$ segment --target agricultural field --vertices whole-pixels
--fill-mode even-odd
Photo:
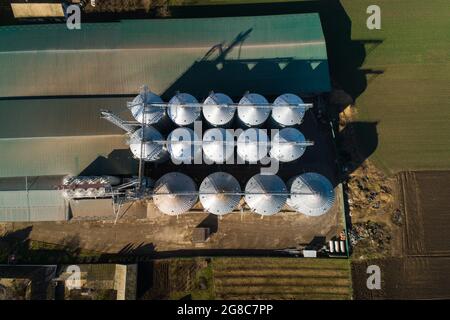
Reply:
[[[448,275],[450,271],[450,257],[428,257],[391,258],[380,260],[373,260],[355,261],[352,265],[352,270],[354,294],[355,299],[450,299],[450,279]],[[368,290],[366,286],[367,276],[366,270],[369,265],[379,265],[381,273],[381,290]]]
[[[352,272],[355,299],[450,299],[450,281],[448,275],[450,271],[450,240],[448,229],[450,222],[450,215],[448,210],[450,203],[448,196],[450,189],[448,182],[450,178],[450,171],[424,171],[420,172],[404,172],[396,176],[399,186],[399,207],[402,214],[401,220],[400,253],[393,256],[380,259],[352,260]],[[367,290],[366,285],[367,276],[366,271],[368,265],[376,265],[380,267],[382,283],[381,290]]]
[[[170,259],[156,260],[152,262],[150,268],[144,268],[147,276],[150,274],[152,279],[148,281],[148,289],[142,293],[142,299],[165,299],[176,300],[183,299],[206,300],[214,299],[214,289],[212,271],[212,267],[209,259],[199,258],[183,258],[181,259]]]
[[[389,174],[407,170],[450,169],[450,127],[448,123],[450,115],[450,13],[447,0],[422,1],[418,0],[358,0],[277,1],[257,0],[170,0],[168,3],[171,14],[178,17],[185,15],[202,16],[218,16],[226,14],[240,15],[315,12],[320,13],[326,39],[331,72],[336,87],[348,93],[351,99],[345,100],[350,104],[354,104],[358,110],[357,120],[362,128],[358,143],[363,147],[367,146],[369,140],[373,140],[373,133],[363,129],[364,125],[375,124],[375,146],[368,154],[377,166]],[[366,25],[367,7],[373,3],[381,7],[381,30],[369,30]]]
[[[450,233],[447,231],[450,224],[450,199],[448,196],[450,193],[450,172],[446,171],[442,172],[438,171],[426,171],[422,172],[406,172],[399,175],[398,178],[401,189],[402,210],[405,216],[405,222],[403,232],[403,246],[404,254],[410,256],[445,256],[450,257]]]
[[[350,262],[345,259],[254,258],[198,258],[194,259],[167,259],[153,261],[153,283],[151,289],[145,294],[143,298],[178,299],[184,298],[197,299],[334,299],[351,299],[352,295],[350,269]]]
[[[218,258],[213,260],[214,284],[217,298],[222,299],[323,299],[351,299],[351,290],[350,267],[349,261],[344,259],[332,259],[264,258]]]
[[[342,4],[352,23],[351,36],[352,40],[361,43],[364,47],[365,57],[359,70],[366,75],[360,94],[355,95],[359,121],[377,122],[378,145],[372,157],[376,164],[388,173],[392,173],[405,170],[450,169],[450,128],[449,124],[450,114],[450,23],[449,3],[445,0],[424,1],[416,0],[380,0],[375,2],[371,0],[342,0]],[[380,5],[382,21],[381,30],[367,30],[365,9],[372,4]]]

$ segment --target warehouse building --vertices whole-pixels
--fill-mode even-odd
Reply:
[[[71,31],[63,24],[8,26],[0,27],[0,69],[10,76],[0,79],[0,97],[22,97],[82,95],[116,95],[133,94],[140,85],[149,84],[153,92],[166,98],[181,88],[197,97],[206,97],[211,89],[233,96],[241,95],[243,89],[266,95],[274,95],[290,92],[306,94],[315,94],[329,91],[330,87],[326,48],[319,15],[313,14],[195,19],[135,20],[107,23],[84,23],[81,30]]]
[[[32,177],[0,178],[0,222],[24,222],[47,221],[64,221],[69,219],[69,207],[68,203],[63,197],[61,191],[54,188],[54,185],[60,183],[62,177],[54,176],[46,177]]]
[[[166,101],[179,91],[188,92],[200,100],[206,98],[212,90],[225,93],[234,99],[243,95],[246,90],[272,98],[287,92],[313,97],[331,90],[326,48],[319,15],[313,14],[195,19],[135,20],[106,23],[85,23],[81,30],[69,31],[64,24],[8,26],[0,26],[0,70],[9,77],[0,77],[0,178],[15,178],[95,174],[130,175],[137,173],[137,163],[131,154],[122,133],[114,126],[99,118],[100,109],[108,109],[120,112],[142,84],[146,84]],[[6,187],[0,191],[0,221],[32,221],[67,220],[70,212],[69,206],[54,187],[49,186],[38,190],[29,189],[27,182],[23,188],[11,190]]]

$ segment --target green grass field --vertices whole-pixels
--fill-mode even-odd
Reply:
[[[235,299],[243,300],[250,299],[328,299],[339,300],[352,298],[350,260],[344,259],[273,258],[265,257],[258,258],[240,257],[223,257],[221,258],[211,258],[208,263],[202,258],[163,259],[155,262],[152,288],[146,293],[146,298],[150,298],[178,300],[188,297],[194,300]]]
[[[361,121],[377,121],[378,146],[372,157],[376,164],[390,173],[405,170],[440,169],[450,169],[450,17],[449,2],[445,0],[422,1],[418,0],[358,0],[343,0],[342,3],[352,22],[352,39],[356,40],[377,39],[382,40],[381,44],[375,47],[366,46],[366,57],[362,69],[382,70],[382,74],[367,77],[367,89],[357,98],[356,103]],[[382,29],[371,31],[366,28],[366,7],[371,4],[377,4],[381,7]]]
[[[448,0],[435,0],[431,1],[415,0],[340,0],[321,0],[322,11],[330,11],[321,17],[333,21],[325,32],[329,49],[329,57],[332,69],[338,70],[337,77],[343,87],[358,87],[359,92],[354,96],[359,115],[357,120],[363,122],[377,122],[378,145],[371,158],[377,165],[388,173],[393,173],[405,170],[450,169],[450,13]],[[270,8],[269,2],[280,4],[287,1],[293,13],[301,13],[302,3],[306,9],[314,1],[222,0],[171,0],[169,5],[210,5],[213,9],[216,5],[259,4],[263,3]],[[340,28],[339,23],[345,24],[345,21],[338,17],[341,4],[351,22],[351,39],[355,44],[360,40],[366,50],[359,62],[360,55],[347,48],[339,48],[339,42],[346,46],[344,33],[347,26]],[[373,3],[381,7],[381,30],[370,30],[366,27],[367,7]],[[357,83],[347,75],[360,70],[373,70],[381,72],[380,74],[369,73]],[[360,141],[362,145],[367,144],[368,137],[362,135]],[[264,14],[272,13],[270,9],[265,9]],[[350,70],[356,66],[357,70]]]

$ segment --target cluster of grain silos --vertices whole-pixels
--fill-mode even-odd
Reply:
[[[111,191],[112,187],[118,185],[120,182],[120,178],[112,176],[69,176],[64,178],[61,187],[63,191],[62,193],[64,197],[68,199],[87,198],[98,198],[105,197]]]
[[[243,162],[256,163],[268,156],[281,162],[288,162],[297,160],[304,154],[306,147],[313,145],[312,141],[307,141],[302,133],[294,128],[284,128],[275,133],[270,140],[266,129],[250,128],[240,132],[222,128],[213,128],[206,130],[202,137],[190,128],[184,127],[177,128],[169,133],[166,138],[152,126],[147,126],[137,130],[130,134],[129,143],[130,149],[134,157],[149,162],[163,163],[171,158],[174,163],[184,163],[189,164],[194,163],[195,157],[202,156],[206,163],[234,163],[235,148],[238,159]]]
[[[224,164],[261,163],[268,157],[283,163],[295,161],[303,156],[308,146],[313,145],[296,126],[302,123],[306,112],[313,105],[304,102],[299,96],[288,93],[277,96],[271,104],[264,96],[254,93],[246,93],[236,104],[227,94],[211,92],[202,103],[188,93],[177,93],[166,103],[161,98],[144,87],[140,94],[127,105],[137,123],[131,124],[121,120],[111,113],[108,120],[128,132],[130,149],[134,157],[146,162],[161,163],[166,162],[171,158],[173,163],[196,164]],[[294,176],[285,183],[279,176],[272,174],[255,174],[243,184],[242,177],[235,178],[232,174],[218,170],[205,178],[197,188],[195,180],[181,172],[172,172],[164,175],[157,180],[151,193],[155,205],[161,212],[171,215],[178,215],[189,211],[199,200],[205,211],[218,215],[222,215],[234,211],[244,201],[249,210],[263,216],[272,215],[286,208],[310,216],[318,216],[327,212],[334,204],[334,193],[333,186],[327,178],[317,173],[310,172]],[[201,120],[207,129],[198,131],[194,123]]]
[[[332,206],[334,202],[334,192],[331,184],[326,177],[316,173],[307,173],[291,178],[287,186],[282,179],[276,175],[256,174],[247,181],[243,192],[237,179],[231,174],[224,172],[214,172],[202,180],[199,189],[193,179],[183,173],[173,172],[164,175],[156,181],[153,192],[154,203],[161,212],[171,215],[179,215],[187,212],[196,204],[199,199],[205,211],[218,215],[223,215],[231,212],[239,207],[242,197],[251,211],[265,217],[280,212],[287,205],[289,209],[310,216],[318,216],[327,212]]]
[[[246,93],[236,105],[228,95],[213,92],[201,103],[193,96],[187,93],[178,93],[170,99],[168,103],[164,103],[160,97],[150,91],[144,86],[142,92],[136,97],[128,105],[132,115],[142,128],[135,131],[127,130],[130,135],[129,144],[134,157],[149,162],[167,162],[169,154],[174,162],[191,163],[202,151],[205,163],[229,163],[230,158],[234,158],[234,148],[239,159],[245,162],[255,163],[268,156],[283,162],[294,161],[303,155],[306,147],[312,145],[297,128],[284,128],[273,134],[271,142],[268,130],[260,128],[266,123],[275,128],[297,125],[302,122],[305,112],[310,107],[299,97],[292,94],[284,94],[276,98],[271,105],[266,98],[256,93]],[[195,121],[201,120],[201,114],[209,126],[214,127],[205,131],[203,137],[191,129]],[[165,137],[155,128],[157,127],[168,129],[167,118],[178,127]],[[247,129],[241,132],[232,129],[233,125]],[[114,119],[116,125],[119,120]],[[234,118],[237,110],[237,119]],[[268,123],[269,116],[272,120]]]
[[[144,88],[141,93],[130,102],[128,106],[135,120],[140,123],[147,125],[155,125],[160,122],[164,122],[167,117],[177,126],[191,126],[197,120],[201,120],[201,115],[205,119],[206,123],[214,127],[232,127],[235,121],[245,127],[261,127],[270,119],[270,126],[275,127],[284,127],[297,125],[301,123],[306,111],[312,106],[309,104],[305,104],[303,100],[296,95],[288,93],[278,96],[273,103],[269,103],[265,97],[256,93],[247,93],[240,99],[238,103],[234,103],[230,97],[223,93],[217,93],[211,92],[209,96],[201,103],[193,96],[188,93],[178,93],[170,99],[168,103],[164,103],[159,96],[149,91],[148,88]],[[237,112],[237,119],[234,118]]]

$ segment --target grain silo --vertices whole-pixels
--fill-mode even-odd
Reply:
[[[207,122],[213,126],[219,127],[223,127],[228,126],[232,123],[236,109],[231,98],[223,93],[211,93],[205,100],[203,106],[203,115]]]
[[[153,201],[157,208],[162,212],[169,215],[177,215],[185,213],[191,209],[196,204],[198,197],[196,183],[188,176],[178,172],[172,172],[162,176],[161,178],[156,181],[153,191]]]
[[[272,137],[271,143],[270,156],[282,162],[288,162],[293,161],[299,158],[304,154],[307,144],[306,140],[303,134],[298,130],[294,128],[283,128],[275,133]]]
[[[302,99],[296,95],[287,93],[276,98],[274,102],[271,116],[272,120],[274,120],[276,124],[283,127],[286,126],[291,126],[300,124],[302,122],[306,109],[307,108],[298,105],[304,104]]]
[[[130,149],[133,154],[135,158],[150,162],[163,162],[168,160],[168,153],[166,147],[161,142],[163,139],[161,133],[154,128],[149,126],[141,128],[132,133],[129,140]]]
[[[203,146],[202,144],[204,158],[205,162],[210,163],[217,163],[221,164],[226,163],[232,159],[234,155],[234,134],[229,130],[222,128],[213,128],[207,130],[203,135]]]
[[[176,125],[181,126],[187,126],[191,125],[200,117],[201,111],[201,107],[198,103],[197,99],[193,96],[187,93],[178,93],[168,102],[168,108],[167,113],[170,118]]]
[[[291,194],[286,203],[293,209],[300,213],[310,216],[319,216],[326,213],[333,205],[335,197],[333,186],[328,179],[320,174],[311,172],[299,175],[290,179],[287,184]]]
[[[238,110],[238,117],[241,122],[247,127],[258,126],[262,125],[268,118],[270,114],[271,109],[269,104],[266,98],[261,95],[254,93],[248,93],[239,101]]]
[[[215,173],[208,175],[202,182],[200,186],[199,193],[200,200],[204,209],[211,213],[218,215],[222,215],[233,211],[239,203],[241,198],[240,194],[241,190],[239,183],[232,175],[224,172],[215,172]]]
[[[287,189],[285,184],[281,178],[276,175],[268,174],[257,174],[248,181],[245,188],[245,201],[252,211],[262,215],[272,215],[280,211],[286,203],[287,195]]]
[[[237,153],[239,157],[243,160],[251,163],[255,163],[261,160],[267,155],[269,146],[269,139],[266,130],[254,128],[249,128],[240,134],[237,140]]]
[[[170,133],[167,139],[167,147],[170,154],[173,162],[176,163],[178,162],[188,164],[192,164],[196,156],[201,155],[202,148],[201,143],[198,136],[192,129],[188,128],[177,128]]]
[[[157,95],[149,91],[147,87],[144,87],[140,94],[134,98],[132,102],[128,104],[128,108],[129,108],[135,120],[146,125],[153,125],[157,123],[166,119],[166,108],[163,106],[151,106],[152,103],[157,104],[162,104],[163,100]]]

